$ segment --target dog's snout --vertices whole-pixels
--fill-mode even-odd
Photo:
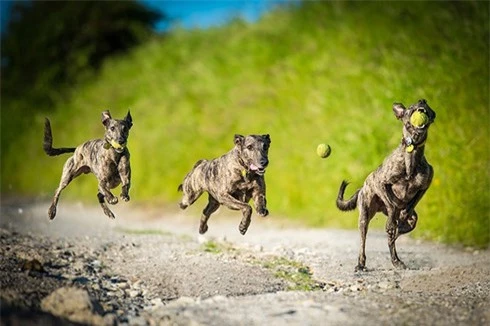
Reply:
[[[261,166],[265,168],[269,163],[268,159],[266,158],[261,158],[259,163],[260,163]]]

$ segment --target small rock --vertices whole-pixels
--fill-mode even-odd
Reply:
[[[395,285],[391,282],[387,281],[383,281],[378,283],[378,287],[381,289],[391,289],[395,287]]]
[[[119,282],[121,283],[117,283],[117,285],[120,289],[125,290],[130,288],[130,287],[129,283],[125,282]]]
[[[23,262],[21,269],[24,271],[28,271],[43,272],[44,270],[42,263],[39,260],[35,259],[31,259]]]
[[[95,269],[100,269],[102,264],[101,263],[99,260],[94,260],[91,262],[91,266]]]
[[[134,298],[140,295],[141,293],[140,291],[136,290],[129,290],[131,291],[127,291],[128,295],[132,298]]]
[[[156,298],[154,299],[153,299],[149,302],[151,303],[153,307],[160,307],[164,305],[161,299],[162,298]]]
[[[41,310],[77,323],[99,325],[106,325],[104,318],[100,315],[103,311],[102,307],[95,301],[90,298],[87,291],[73,287],[62,287],[53,292],[41,301]]]

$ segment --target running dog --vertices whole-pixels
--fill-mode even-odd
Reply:
[[[104,139],[89,140],[75,148],[52,148],[53,139],[50,122],[46,117],[44,129],[44,141],[43,148],[47,155],[52,156],[60,155],[66,153],[74,153],[64,164],[63,170],[60,182],[48,211],[48,215],[51,220],[55,218],[57,209],[57,204],[62,190],[67,187],[71,181],[82,174],[94,173],[98,181],[98,200],[105,214],[110,218],[115,218],[114,214],[107,206],[106,201],[110,204],[114,205],[118,202],[118,198],[109,191],[122,183],[122,188],[121,199],[128,202],[130,199],[129,194],[131,173],[130,164],[130,154],[126,146],[130,130],[132,126],[132,118],[129,111],[124,119],[120,120],[111,118],[109,111],[104,111],[102,114],[102,123],[105,128],[105,134]]]
[[[425,100],[421,99],[407,109],[400,103],[393,104],[393,111],[397,119],[403,122],[402,139],[400,145],[384,161],[375,171],[368,175],[362,187],[348,200],[343,199],[344,193],[348,183],[344,180],[340,187],[336,203],[337,207],[343,211],[354,210],[357,206],[359,213],[360,249],[356,271],[366,271],[365,243],[369,223],[377,212],[381,212],[387,216],[387,220],[385,228],[388,236],[388,243],[392,264],[397,268],[406,268],[405,264],[398,257],[395,246],[396,239],[402,234],[410,232],[415,228],[418,218],[415,208],[429,187],[433,177],[433,169],[424,156],[425,145],[428,135],[429,126],[434,122],[436,114],[429,106]],[[421,123],[414,124],[413,114],[424,117]]]
[[[233,210],[240,210],[243,216],[239,228],[240,234],[245,235],[251,222],[252,209],[248,202],[253,199],[257,213],[264,218],[269,213],[266,207],[266,187],[264,175],[269,162],[268,157],[268,152],[271,141],[269,134],[265,135],[250,135],[246,136],[234,135],[234,148],[220,157],[212,160],[199,160],[185,177],[183,182],[177,189],[183,192],[183,197],[180,203],[180,208],[184,209],[193,204],[204,192],[208,192],[208,203],[201,214],[199,233],[204,234],[208,229],[207,223],[210,215],[223,205]]]

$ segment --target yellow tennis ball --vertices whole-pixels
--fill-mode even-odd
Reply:
[[[423,112],[419,111],[415,111],[411,116],[410,118],[410,122],[413,126],[420,127],[427,124],[429,121],[429,117]]]
[[[113,148],[117,149],[121,149],[125,147],[124,146],[119,144],[119,143],[114,140],[111,140],[110,142]]]
[[[327,158],[331,153],[331,147],[328,145],[323,143],[318,145],[316,151],[317,155],[321,157],[322,158]]]

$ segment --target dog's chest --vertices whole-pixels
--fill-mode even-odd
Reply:
[[[245,192],[253,190],[257,185],[257,181],[255,176],[249,173],[241,173],[240,177],[235,178],[235,184],[233,188],[238,189]]]
[[[425,169],[422,165],[410,179],[401,178],[396,182],[392,185],[392,190],[396,197],[403,201],[409,201],[421,190],[427,188],[431,177],[426,168]]]
[[[116,153],[113,151],[105,151],[98,157],[96,161],[92,164],[91,168],[93,172],[99,180],[106,180],[111,186],[115,187],[120,183],[119,162],[121,158],[121,155]]]

